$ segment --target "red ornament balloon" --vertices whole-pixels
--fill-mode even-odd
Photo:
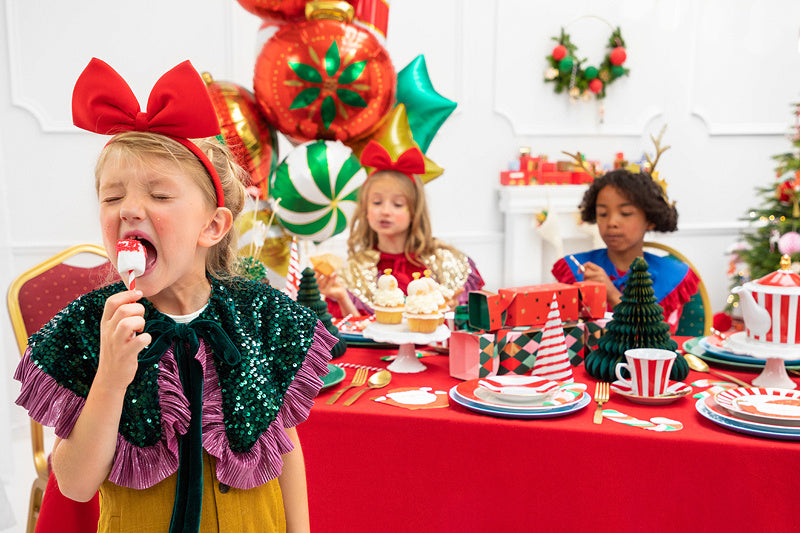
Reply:
[[[240,5],[250,12],[266,20],[285,21],[300,21],[305,19],[305,6],[309,0],[237,0]]]
[[[256,102],[254,95],[242,86],[229,82],[215,81],[209,73],[203,73],[203,77],[217,115],[222,136],[238,163],[250,173],[252,185],[258,188],[261,198],[267,198],[270,176],[277,166],[278,162],[277,153],[278,149],[276,132],[270,126]]]
[[[618,46],[611,51],[609,55],[609,59],[612,65],[619,66],[623,64],[627,58],[626,51],[624,47]]]
[[[293,140],[303,142],[315,139],[333,139],[346,142],[366,137],[375,131],[395,103],[396,74],[388,52],[371,33],[350,23],[337,20],[312,20],[285,25],[264,45],[256,61],[254,80],[254,87],[256,98],[267,118],[277,129]]]
[[[603,87],[603,83],[599,78],[595,78],[590,81],[588,86],[591,91],[596,94],[602,91]]]
[[[564,58],[567,54],[567,48],[563,45],[559,44],[554,48],[552,52],[552,56],[555,61],[559,61]]]

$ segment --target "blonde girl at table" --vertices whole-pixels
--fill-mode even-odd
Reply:
[[[424,275],[427,270],[432,278],[439,283],[443,294],[452,306],[465,302],[469,291],[479,289],[485,284],[473,261],[463,253],[433,237],[421,176],[424,172],[424,159],[419,148],[412,148],[403,153],[394,161],[383,146],[371,140],[362,152],[362,166],[375,168],[359,191],[356,210],[351,221],[348,243],[348,257],[340,275],[324,276],[318,273],[319,286],[329,304],[329,310],[334,316],[372,314],[372,301],[380,274],[389,268],[404,293],[415,272]]]
[[[558,281],[565,283],[586,280],[602,282],[606,285],[609,309],[619,303],[631,263],[637,257],[644,257],[648,264],[656,299],[663,308],[665,318],[674,333],[684,305],[697,291],[698,278],[688,265],[672,257],[663,257],[643,251],[644,238],[647,231],[672,232],[677,229],[678,213],[673,203],[669,202],[662,185],[654,180],[649,173],[618,168],[596,178],[585,194],[579,207],[583,222],[596,223],[606,247],[559,259],[552,268],[552,273]]]
[[[124,80],[107,64],[94,58],[78,78],[73,95],[73,119],[77,126],[97,133],[114,135],[101,152],[95,171],[103,242],[112,264],[117,262],[116,242],[121,239],[139,239],[147,253],[145,272],[136,279],[135,291],[118,281],[75,300],[30,339],[28,349],[14,376],[23,383],[18,401],[38,422],[55,427],[57,438],[52,456],[53,469],[63,494],[83,502],[100,490],[99,532],[189,531],[216,532],[309,531],[308,507],[303,456],[294,426],[305,420],[327,370],[330,348],[336,342],[311,312],[270,287],[235,276],[235,236],[231,233],[232,221],[243,208],[245,173],[214,137],[220,129],[203,81],[187,60],[168,72],[155,84],[144,113]]]

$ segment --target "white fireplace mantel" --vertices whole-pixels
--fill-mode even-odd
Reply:
[[[560,235],[564,254],[590,250],[597,246],[594,226],[578,225],[578,206],[588,185],[531,185],[527,186],[501,186],[499,192],[499,208],[504,217],[504,253],[502,286],[509,287],[543,283],[553,281],[550,271],[554,262],[561,257],[558,248],[541,237],[536,216],[544,211],[557,222],[557,231]]]

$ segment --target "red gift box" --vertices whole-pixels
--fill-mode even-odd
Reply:
[[[500,289],[499,294],[503,301],[508,301],[506,305],[500,303],[498,307],[504,307],[506,315],[504,324],[506,327],[535,326],[542,325],[546,322],[553,296],[556,292],[561,320],[565,321],[578,320],[578,290],[576,286],[560,283],[546,284]]]
[[[588,172],[582,171],[572,172],[571,179],[571,184],[578,184],[591,183],[593,180],[592,176]]]
[[[578,288],[580,303],[580,312],[581,318],[588,319],[600,319],[604,318],[607,307],[607,290],[605,284],[595,281],[580,281],[573,284]]]
[[[572,181],[572,172],[568,172],[552,171],[553,172],[542,171],[540,178],[540,183],[545,184],[559,184],[557,185],[570,184]]]
[[[501,185],[529,185],[531,178],[531,174],[526,172],[520,171],[501,171],[500,176],[500,181]]]

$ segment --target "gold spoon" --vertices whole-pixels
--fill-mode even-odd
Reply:
[[[683,355],[688,365],[691,369],[696,371],[714,374],[744,387],[751,387],[753,386],[739,379],[722,372],[711,370],[707,363],[693,354],[689,353],[684,353]]]
[[[355,402],[366,390],[380,388],[386,386],[391,380],[391,373],[387,370],[380,370],[370,376],[367,383],[367,387],[358,391],[345,401],[343,404],[348,406]]]

